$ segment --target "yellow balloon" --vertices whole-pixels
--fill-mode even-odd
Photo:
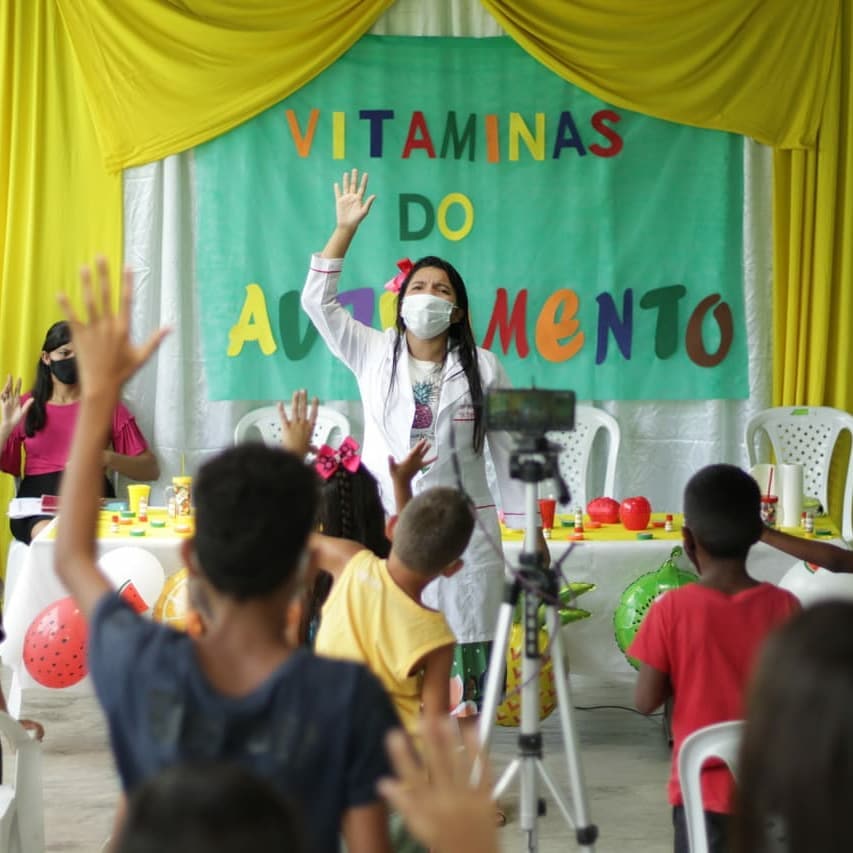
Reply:
[[[153,618],[178,630],[186,630],[187,616],[189,608],[189,600],[188,589],[189,577],[187,568],[183,568],[167,578],[160,595],[153,609]]]
[[[510,638],[506,654],[506,679],[505,683],[506,697],[497,709],[496,722],[502,726],[519,726],[521,721],[521,701],[520,690],[522,686],[522,661],[524,646],[524,626],[515,622],[511,627]],[[540,720],[544,720],[554,709],[557,703],[556,686],[552,663],[550,655],[544,654],[541,660],[538,690],[539,694]],[[549,648],[549,637],[547,631],[540,629],[538,636],[538,646],[541,653],[546,653]]]

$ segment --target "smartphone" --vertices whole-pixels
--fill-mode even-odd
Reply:
[[[537,389],[495,389],[486,393],[485,424],[487,430],[501,430],[523,433],[529,435],[541,435],[550,430],[570,430],[574,428],[576,394],[572,391]]]

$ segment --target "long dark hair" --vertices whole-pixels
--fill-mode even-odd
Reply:
[[[782,848],[790,853],[838,853],[852,849],[853,833],[849,827],[849,809],[853,793],[853,652],[853,603],[832,601],[807,608],[767,641],[750,691],[746,726],[739,761],[734,847],[736,853],[761,853]],[[770,841],[779,831],[786,841],[779,848]]]
[[[25,421],[25,432],[27,436],[31,437],[44,427],[46,419],[46,404],[53,392],[53,385],[50,367],[40,359],[37,364],[35,380],[31,390],[33,401],[27,413]],[[69,325],[66,321],[58,321],[48,328],[42,348],[43,352],[49,353],[58,348],[69,343],[71,339],[71,333]]]
[[[373,475],[362,465],[352,474],[341,466],[328,480],[324,481],[320,489],[319,518],[323,533],[330,536],[349,539],[358,542],[381,558],[387,557],[390,551],[390,544],[385,535],[385,515],[377,482]]]
[[[477,359],[477,349],[470,323],[467,291],[462,277],[452,264],[436,256],[426,256],[416,262],[400,287],[396,311],[396,336],[393,349],[391,382],[386,403],[395,382],[396,371],[405,335],[405,325],[401,313],[403,301],[408,286],[414,274],[423,268],[429,267],[441,269],[446,273],[455,293],[457,307],[463,312],[463,316],[449,327],[449,349],[457,349],[461,370],[467,378],[474,416],[473,447],[476,453],[482,451],[484,442],[483,407],[483,389]]]
[[[352,474],[341,465],[328,480],[322,481],[320,489],[318,520],[325,535],[348,539],[360,543],[379,557],[385,559],[390,552],[391,545],[385,535],[385,515],[377,481],[364,465],[360,465]],[[300,630],[301,643],[309,642],[311,622],[319,619],[320,611],[328,596],[332,585],[332,576],[320,570],[308,592]]]

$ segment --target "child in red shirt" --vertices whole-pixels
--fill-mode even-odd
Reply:
[[[766,636],[800,607],[794,595],[771,584],[758,582],[747,573],[746,560],[750,547],[761,537],[760,492],[756,482],[742,470],[732,465],[709,465],[689,480],[684,494],[684,548],[700,575],[700,581],[669,592],[651,606],[628,653],[642,662],[634,696],[638,710],[650,714],[671,696],[673,700],[672,724],[674,743],[671,774],[668,789],[675,831],[674,853],[688,853],[687,833],[677,768],[678,753],[684,740],[693,731],[713,723],[744,718],[744,692],[755,658]],[[701,775],[710,851],[725,851],[732,804],[732,777],[722,762],[708,764]]]

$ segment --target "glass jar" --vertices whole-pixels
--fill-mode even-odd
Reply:
[[[762,495],[760,510],[762,520],[768,527],[775,527],[777,519],[777,512],[778,496],[770,495]]]

